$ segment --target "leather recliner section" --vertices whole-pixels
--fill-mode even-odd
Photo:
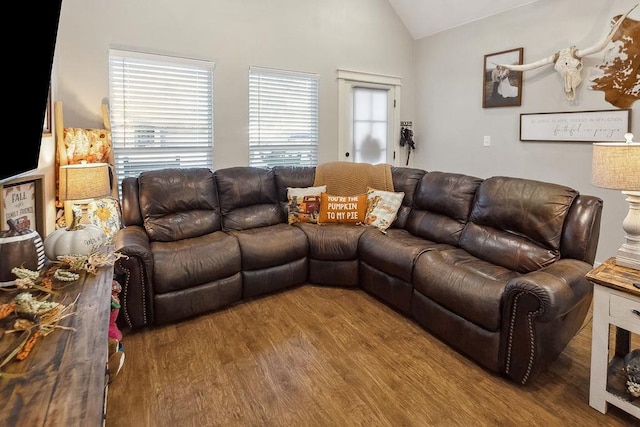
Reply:
[[[122,204],[125,227],[114,236],[115,249],[124,256],[116,261],[115,271],[123,280],[121,320],[131,328],[170,323],[216,310],[236,302],[307,283],[332,286],[358,287],[414,321],[485,368],[502,374],[522,385],[528,382],[553,362],[580,328],[590,305],[593,288],[585,276],[594,263],[603,201],[557,184],[507,177],[480,178],[459,174],[392,166],[393,188],[405,194],[396,218],[385,232],[366,225],[287,223],[287,187],[311,187],[315,181],[315,167],[234,167],[212,171],[200,168],[150,171],[122,181]]]

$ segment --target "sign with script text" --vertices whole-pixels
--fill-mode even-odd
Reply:
[[[622,109],[618,110],[582,111],[559,113],[520,114],[520,141],[557,141],[580,142],[624,142],[626,133],[630,132],[630,123],[631,109]]]
[[[36,201],[35,180],[22,183],[3,187],[3,192],[2,197],[4,217],[2,220],[6,226],[8,219],[13,219],[16,223],[19,229],[27,229],[36,230]]]

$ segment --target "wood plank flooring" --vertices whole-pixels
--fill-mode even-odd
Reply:
[[[610,404],[606,416],[588,405],[591,328],[590,320],[551,367],[533,383],[523,387],[490,373],[456,352],[405,317],[397,313],[361,290],[307,285],[236,305],[221,311],[180,323],[126,334],[123,339],[126,358],[123,369],[109,386],[106,427],[125,426],[448,426],[635,426],[638,420]]]

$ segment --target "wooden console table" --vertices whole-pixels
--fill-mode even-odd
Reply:
[[[106,368],[108,356],[108,329],[113,271],[113,267],[101,267],[96,275],[82,273],[80,279],[70,283],[57,295],[53,296],[53,301],[68,305],[79,296],[74,309],[75,314],[62,319],[59,324],[76,330],[57,329],[45,337],[41,337],[25,360],[11,362],[3,368],[4,373],[25,375],[17,378],[0,377],[0,426],[102,426],[104,422],[104,409],[106,394]],[[0,302],[7,302],[15,293],[0,293]]]
[[[594,294],[589,405],[605,414],[608,402],[640,419],[640,398],[633,398],[626,388],[626,375],[623,358],[630,351],[630,333],[640,334],[640,290],[632,285],[640,281],[640,271],[616,265],[615,258],[610,258],[585,276],[594,283]],[[616,326],[615,349],[610,350],[610,325]]]

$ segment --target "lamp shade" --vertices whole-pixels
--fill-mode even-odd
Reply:
[[[592,181],[593,185],[605,188],[632,191],[640,191],[640,143],[597,143],[593,144],[592,171]]]
[[[81,200],[101,197],[109,195],[111,192],[109,165],[105,163],[86,163],[82,164],[65,165],[60,167],[59,188],[59,196],[61,200]]]

